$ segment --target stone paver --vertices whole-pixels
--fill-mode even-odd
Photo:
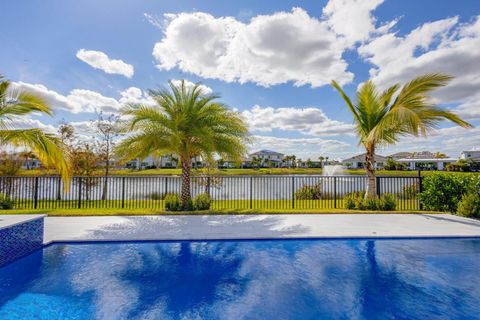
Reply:
[[[197,216],[121,216],[99,217],[45,217],[45,244],[54,241],[124,240],[181,240],[226,239],[293,238],[331,238],[344,237],[348,238],[389,237],[480,237],[480,221],[444,214],[431,215],[399,214],[324,214],[317,215],[308,214],[295,215],[237,215]]]

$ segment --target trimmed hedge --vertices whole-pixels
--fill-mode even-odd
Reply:
[[[458,208],[458,205],[463,196],[468,193],[477,193],[480,189],[480,175],[472,173],[433,173],[423,178],[422,185],[422,191],[419,195],[420,200],[426,210],[456,213]]]

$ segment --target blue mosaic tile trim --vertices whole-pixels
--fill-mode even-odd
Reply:
[[[0,267],[18,258],[28,254],[42,247],[43,245],[44,218],[40,218],[15,225],[0,230]]]

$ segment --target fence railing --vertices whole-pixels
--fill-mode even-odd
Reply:
[[[65,189],[62,180],[55,176],[40,176],[38,177],[0,177],[0,191],[15,201],[15,208],[22,209],[85,208],[149,208],[160,209],[164,208],[164,196],[168,193],[181,193],[181,178],[176,176],[120,176],[98,177],[73,177],[69,188]],[[344,208],[344,198],[349,193],[366,190],[367,177],[354,175],[340,176],[294,175],[296,176],[216,176],[204,177],[196,176],[191,178],[191,192],[193,197],[201,193],[208,193],[212,197],[212,209],[301,209]],[[376,181],[378,196],[387,193],[395,195],[397,202],[397,210],[418,210],[422,208],[417,196],[421,189],[422,177],[379,176]],[[315,191],[315,196],[308,196],[308,189]]]

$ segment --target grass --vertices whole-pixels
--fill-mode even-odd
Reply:
[[[94,209],[49,209],[27,210],[0,210],[0,215],[5,214],[46,214],[49,216],[63,217],[74,216],[127,216],[150,215],[242,215],[265,214],[443,214],[440,212],[433,212],[412,210],[400,211],[366,211],[339,209],[233,209],[213,210],[186,212],[171,212],[160,209],[122,209],[96,208]]]
[[[211,206],[212,210],[275,210],[327,210],[340,209],[344,207],[343,199],[338,198],[336,201],[332,199],[312,200],[296,200],[293,203],[291,199],[277,200],[213,200]],[[113,210],[133,210],[138,209],[164,210],[164,200],[159,200],[146,199],[144,200],[125,200],[123,204],[124,208],[121,208],[122,204],[121,200],[82,200],[80,204],[80,208],[77,208],[79,204],[77,200],[44,200],[38,201],[37,210],[74,210],[83,209],[94,210],[98,209]],[[397,199],[397,209],[404,210],[419,210],[418,200],[413,199]],[[30,200],[16,202],[15,208],[21,210],[23,209],[32,210],[34,201]]]
[[[287,175],[295,174],[304,175],[318,175],[322,174],[322,169],[318,168],[264,168],[260,169],[225,169],[210,171],[211,174],[216,175]],[[181,169],[173,168],[166,168],[164,169],[157,169],[135,170],[127,169],[113,170],[111,175],[132,175],[137,176],[160,175],[181,175]],[[376,172],[380,176],[418,176],[418,171],[398,171],[380,170]],[[55,171],[43,169],[35,169],[33,170],[20,170],[19,175],[26,176],[56,175]],[[365,175],[365,170],[361,169],[351,169],[345,170],[345,174],[354,175]],[[198,174],[205,173],[205,170],[202,169],[198,170],[193,170],[193,174]],[[425,176],[436,171],[422,171],[422,175]],[[102,175],[103,171],[98,171],[96,175]]]

